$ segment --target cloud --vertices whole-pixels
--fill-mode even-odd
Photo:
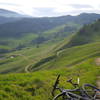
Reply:
[[[45,17],[50,16],[48,17],[55,16],[59,16],[63,14],[61,14],[57,12],[56,13],[56,8],[52,8],[44,7],[45,8],[41,7],[39,8],[33,8],[33,10],[32,15],[36,17],[36,16],[40,17],[44,17],[43,16]]]
[[[93,6],[86,4],[71,4],[68,6],[70,6],[76,9],[81,8],[79,9],[86,8],[84,9],[89,8],[93,8]]]
[[[22,5],[18,4],[10,3],[2,3],[4,2],[0,3],[0,5],[6,5],[13,6],[17,6],[17,7]]]
[[[14,11],[21,13],[28,14],[36,17],[37,15],[38,17],[45,16],[54,16],[69,15],[69,14],[74,15],[79,14],[83,12],[94,12],[99,13],[100,6],[98,5],[100,5],[100,1],[98,0],[99,1],[89,0],[68,0],[70,1],[66,0],[0,0],[0,8],[3,8]]]

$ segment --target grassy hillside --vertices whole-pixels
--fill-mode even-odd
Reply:
[[[69,67],[75,64],[77,64],[81,62],[86,60],[87,59],[92,58],[90,57],[100,56],[100,45],[99,47],[100,43],[98,42],[96,43],[94,43],[81,46],[74,47],[65,49],[64,50],[55,52],[55,56],[51,59],[48,61],[48,58],[46,58],[39,61],[41,62],[39,62],[34,65],[33,66],[31,70],[33,69],[34,72],[34,70],[37,71],[35,70],[46,69],[53,69],[65,67]]]
[[[29,44],[32,45],[30,44],[32,40],[36,39],[38,36],[38,35],[32,33],[28,33],[30,34],[24,36],[20,38],[0,38],[0,44],[3,46],[9,46],[9,48],[14,49],[15,48],[19,48],[17,47],[22,48],[23,48],[29,45]]]
[[[14,21],[0,25],[0,45],[3,45],[8,46],[15,49],[16,48],[18,49],[23,48],[29,45],[39,44],[49,40],[56,41],[60,40],[69,35],[76,32],[83,24],[87,24],[91,23],[99,18],[100,18],[100,15],[98,14],[89,14],[85,13],[77,16],[63,16],[59,17],[45,18],[22,18],[19,20]],[[3,21],[2,18],[1,20]],[[33,36],[33,40],[32,38]],[[35,37],[36,36],[38,37]]]
[[[68,83],[66,83],[66,80],[72,77],[73,77],[75,82],[76,82],[77,76],[78,73],[80,76],[80,85],[84,84],[82,83],[87,83],[96,84],[96,79],[99,74],[100,74],[100,70],[99,65],[96,65],[96,62],[95,62],[97,58],[100,58],[100,42],[97,42],[93,43],[65,49],[61,51],[56,51],[60,48],[62,47],[58,47],[62,45],[63,46],[66,40],[65,40],[57,44],[56,42],[53,46],[49,41],[49,43],[40,45],[40,47],[38,48],[29,48],[10,53],[6,55],[6,59],[4,59],[0,60],[0,69],[1,73],[15,73],[13,74],[8,74],[0,75],[0,99],[3,100],[52,100],[51,92],[53,84],[58,74],[61,74],[60,85],[66,88],[72,88],[72,86]],[[55,54],[55,57],[48,62],[48,60],[40,66],[37,66],[38,70],[34,68],[34,66],[42,60],[54,56]],[[28,64],[32,64],[32,66],[30,66],[29,71],[35,71],[37,72],[19,73],[14,74],[16,73],[14,72],[25,72],[25,68]],[[13,58],[10,58],[11,55],[17,55]]]
[[[32,33],[36,33],[40,34],[45,31],[49,30],[58,26],[70,23],[78,24],[81,25],[88,24],[93,22],[99,18],[100,18],[100,15],[98,14],[93,14],[93,13],[91,14],[86,13],[76,16],[66,16],[56,17],[52,17],[48,18],[50,17],[36,18],[22,18],[22,19],[17,21],[11,22],[4,24],[0,25],[0,37],[19,37],[23,35],[23,34]]]
[[[75,65],[71,67],[59,68],[55,70],[48,70],[40,71],[32,73],[24,74],[14,74],[0,75],[0,99],[3,100],[52,100],[51,92],[53,84],[58,74],[61,74],[60,85],[66,88],[72,88],[72,86],[68,83],[66,83],[66,79],[73,77],[75,82],[76,82],[77,74],[80,74],[80,81],[81,79],[80,85],[82,85],[82,83],[90,83],[95,84],[96,78],[99,74],[100,70],[99,65],[98,67],[95,63],[95,59],[98,57],[92,57],[94,58],[90,58],[81,63],[77,65]]]
[[[54,28],[51,30],[46,31],[40,34],[31,33],[27,33],[26,35],[24,34],[20,37],[0,37],[0,45],[3,46],[8,46],[10,49],[15,50],[21,49],[27,47],[33,46],[37,46],[43,44],[43,43],[48,41],[49,43],[49,41],[52,42],[57,42],[62,41],[66,36],[66,39],[69,35],[73,34],[80,29],[81,25],[75,24],[65,24],[67,25],[62,25]]]
[[[67,24],[65,24],[57,27],[51,30],[50,30],[43,32],[42,36],[48,39],[49,40],[55,40],[55,41],[59,40],[63,40],[64,38],[65,37],[70,36],[70,35],[75,33],[83,26],[79,24],[69,23]]]
[[[35,46],[31,46],[26,48],[20,49],[22,50],[17,50],[4,55],[4,58],[6,59],[1,59],[0,62],[0,73],[9,73],[14,72],[12,73],[19,72],[25,72],[25,68],[29,65],[31,64],[32,65],[44,58],[46,58],[46,57],[54,55],[54,51],[57,47],[56,46],[61,42],[52,42],[54,43],[50,42],[48,42],[43,44],[42,44],[37,47]]]
[[[25,68],[30,71],[34,71],[48,69],[52,69],[64,67],[70,66],[85,60],[85,59],[92,58],[90,57],[99,55],[100,47],[100,43],[98,42],[93,43],[80,46],[69,48],[68,48],[61,50],[57,50],[63,47],[64,45],[68,43],[70,39],[69,38],[59,42],[49,42],[42,44],[37,47],[36,46],[25,48],[24,49],[15,51],[10,53],[5,56],[5,59],[1,60],[0,59],[0,64],[1,68],[0,69],[0,73],[4,73],[19,72],[26,72]],[[14,56],[14,58],[11,57]]]
[[[17,41],[17,43],[9,44],[12,46],[10,47],[5,45],[3,47],[1,44],[0,48],[7,49],[9,50],[11,47],[16,45],[19,46],[23,47],[25,42],[27,47],[21,48],[15,48],[15,50],[5,54],[5,55],[1,57],[0,62],[0,100],[52,100],[51,92],[53,84],[58,74],[61,74],[60,85],[64,87],[65,88],[74,88],[68,83],[66,83],[66,79],[73,77],[75,82],[79,74],[80,80],[80,86],[84,83],[90,83],[96,85],[97,76],[100,76],[100,65],[96,63],[98,57],[99,59],[100,57],[100,39],[99,41],[100,35],[100,31],[99,29],[100,21],[97,21],[93,24],[84,26],[77,34],[71,34],[71,36],[66,38],[66,37],[62,40],[60,36],[57,37],[59,38],[53,38],[58,34],[65,36],[66,33],[65,33],[67,26],[69,30],[69,26],[63,25],[59,27],[57,27],[52,30],[45,31],[42,36],[41,34],[40,36],[31,34],[31,33],[27,36],[25,36]],[[46,38],[51,38],[50,40],[44,41],[42,44],[40,41],[44,40],[44,36]],[[72,25],[75,26],[72,28],[76,28],[77,26],[76,24]],[[14,39],[11,40],[14,41]]]
[[[72,36],[69,37],[64,39],[65,40],[59,41],[49,41],[42,44],[39,44],[38,47],[36,45],[25,47],[27,48],[23,48],[19,50],[19,49],[15,51],[9,52],[11,53],[6,53],[3,58],[3,59],[0,60],[0,73],[9,73],[22,72],[26,72],[25,69],[28,66],[34,65],[42,59],[44,59],[48,57],[56,55],[56,50],[58,50],[58,49],[63,47],[70,39]],[[23,43],[22,41],[21,45]],[[14,56],[13,58],[11,57]]]
[[[81,29],[80,30],[74,37],[73,35],[73,38],[71,40],[65,47],[67,46],[68,47],[80,45],[94,42],[100,42],[100,20],[97,20],[96,22],[92,24],[86,25]]]

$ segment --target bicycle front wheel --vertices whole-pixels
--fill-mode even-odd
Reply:
[[[66,93],[62,93],[60,94],[59,94],[52,99],[55,100],[75,100],[73,99],[66,98],[68,97],[64,94]]]
[[[83,88],[84,92],[86,95],[87,96],[92,99],[95,99],[99,97],[100,97],[100,96],[96,96],[100,93],[100,89],[99,89],[96,87],[90,84],[84,84],[82,88]],[[100,99],[100,98],[99,98],[99,99]]]

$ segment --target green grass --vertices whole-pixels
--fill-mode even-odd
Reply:
[[[73,77],[75,82],[76,82],[77,74],[80,74],[80,85],[82,85],[84,83],[88,83],[95,84],[96,82],[96,78],[99,74],[100,73],[100,69],[99,66],[96,66],[95,61],[96,57],[92,58],[91,58],[82,63],[78,65],[75,65],[71,67],[65,68],[59,68],[55,70],[48,70],[40,71],[32,73],[20,74],[14,74],[0,75],[0,99],[3,100],[52,100],[51,92],[53,84],[58,74],[61,74],[60,82],[60,86],[62,86],[66,88],[72,88],[72,86],[68,83],[66,83],[66,81],[69,77]]]
[[[81,25],[72,23],[67,23],[69,24],[65,24],[54,28],[54,29],[43,32],[42,36],[49,39],[49,40],[56,41],[63,40],[65,36],[66,37],[72,34],[73,34],[78,31],[81,27]]]
[[[15,48],[22,45],[27,46],[31,43],[30,42],[36,38],[37,38],[38,35],[32,33],[28,33],[28,34],[22,37],[16,38],[0,38],[0,42],[3,43],[1,42],[5,43],[6,48],[7,46],[11,49]]]
[[[8,46],[0,45],[0,49],[6,49],[10,50],[10,47]]]
[[[36,46],[31,46],[27,48],[21,49],[23,50],[18,50],[7,54],[5,55],[5,59],[1,59],[0,62],[1,63],[0,66],[0,73],[10,73],[14,72],[12,73],[19,72],[25,72],[25,67],[30,64],[34,65],[36,63],[42,59],[43,59],[50,56],[54,55],[55,53],[54,51],[56,50],[56,46],[60,43],[62,43],[62,40],[61,42],[57,42],[53,43],[55,42],[51,43],[53,42],[48,42],[40,45],[38,49]],[[11,58],[12,55],[17,55],[13,58]]]
[[[98,20],[92,24],[86,25],[79,30],[75,36],[73,36],[73,37],[67,45],[64,46],[67,47],[68,47],[81,45],[89,43],[98,42],[100,42],[100,20]]]
[[[95,63],[95,59],[100,57],[100,44],[99,42],[91,44],[84,45],[70,48],[64,49],[60,51],[58,51],[59,47],[59,44],[63,45],[64,45],[65,41],[65,40],[61,42],[57,44],[58,43],[53,44],[53,46],[51,42],[43,44],[38,48],[35,47],[31,48],[25,48],[25,49],[10,53],[6,55],[6,59],[0,60],[1,65],[0,68],[1,73],[13,73],[15,74],[10,74],[0,75],[0,100],[52,100],[51,92],[53,84],[58,74],[61,74],[60,83],[61,88],[62,86],[66,88],[74,88],[68,83],[66,83],[66,80],[72,77],[73,77],[75,82],[76,82],[77,76],[78,73],[80,76],[80,85],[82,85],[84,83],[90,83],[96,85],[96,79],[100,72],[100,68]],[[33,65],[47,57],[54,56],[52,55],[56,55],[53,60],[49,59],[52,60],[48,62],[43,61],[44,64],[36,67],[40,69],[39,70],[35,72],[27,73],[17,73],[20,72],[24,72],[25,66],[31,63],[33,64]],[[22,56],[16,56],[14,59],[8,57],[15,54],[22,54]],[[37,59],[37,61],[35,62],[31,62],[35,60],[33,59]],[[30,70],[32,70],[34,71],[34,68]],[[57,56],[57,52],[59,53]],[[23,57],[27,57],[27,59],[25,58]],[[16,75],[15,73],[16,71]]]
[[[41,65],[42,66],[37,66],[39,67],[38,70],[43,69],[52,69],[64,67],[68,67],[73,65],[76,64],[80,63],[80,62],[92,57],[99,56],[100,56],[100,43],[98,42],[96,43],[94,43],[80,46],[69,48],[59,51],[58,51],[55,53],[56,57],[50,61]],[[34,69],[33,70],[34,72]]]
[[[20,49],[27,47],[29,47],[33,45],[37,45],[37,38],[40,37],[44,38],[46,41],[58,42],[62,40],[66,37],[70,35],[75,33],[79,28],[80,30],[81,25],[77,24],[69,23],[70,24],[63,25],[57,26],[59,27],[54,27],[53,29],[46,31],[43,32],[39,34],[34,33],[30,33],[24,34],[23,32],[22,36],[18,37],[8,37],[0,38],[0,44],[3,45],[4,45],[10,48],[10,49],[14,49],[15,50],[17,48],[22,48]],[[42,39],[41,42],[44,42]]]
[[[3,53],[7,53],[12,50],[11,49],[9,46],[1,45],[0,46],[0,55],[5,54]]]
[[[25,48],[21,50],[12,52],[5,55],[5,58],[0,60],[0,73],[10,73],[8,74],[0,75],[0,100],[52,100],[51,92],[53,84],[58,74],[61,74],[60,82],[60,86],[66,88],[74,88],[68,83],[65,81],[73,76],[75,83],[77,79],[77,74],[81,75],[80,76],[80,85],[82,85],[84,83],[90,83],[96,85],[96,80],[98,75],[99,77],[100,70],[99,66],[96,65],[95,60],[95,59],[100,57],[100,42],[97,42],[89,44],[73,47],[72,48],[60,49],[61,48],[67,43],[68,43],[69,39],[64,39],[63,41],[59,42],[47,42],[43,44],[40,45],[38,49],[36,46]],[[25,72],[25,67],[30,64],[32,64],[32,65],[30,69],[31,72],[29,73],[22,73]],[[17,55],[13,58],[11,58],[12,55]],[[36,68],[32,67],[37,64]]]
[[[99,47],[100,43],[98,42],[94,43],[80,46],[64,49],[59,51],[60,47],[61,49],[65,43],[68,43],[69,39],[65,39],[65,40],[56,43],[48,42],[40,45],[39,48],[36,48],[35,46],[27,48],[25,48],[21,50],[13,52],[10,53],[6,55],[6,59],[0,60],[0,73],[10,73],[21,72],[25,72],[25,67],[31,64],[31,68],[30,66],[29,70],[34,71],[39,70],[52,69],[70,66],[78,63],[92,57],[92,56],[96,56],[98,55],[99,57],[100,53],[100,45]],[[14,58],[10,58],[11,55],[18,55]],[[50,57],[53,58],[48,61],[49,56]],[[42,62],[42,65],[38,64]],[[53,56],[55,57],[52,57]],[[40,66],[37,66],[38,65]]]
[[[95,24],[94,24],[87,27],[86,33],[89,32],[88,34],[90,37],[92,40],[92,42],[88,42],[88,44],[77,46],[76,46],[69,48],[68,47],[64,49],[63,47],[70,43],[70,39],[74,39],[72,38],[77,35],[72,34],[70,37],[66,38],[62,37],[67,35],[68,34],[64,32],[68,26],[69,29],[70,26],[63,25],[61,26],[45,32],[43,34],[45,38],[49,38],[50,40],[38,45],[38,46],[30,44],[32,41],[38,37],[38,35],[29,33],[27,36],[23,36],[23,38],[15,39],[10,38],[5,40],[2,39],[0,40],[10,44],[4,46],[0,45],[1,50],[2,49],[6,49],[6,50],[18,47],[19,46],[28,46],[19,50],[13,51],[9,53],[6,53],[0,60],[0,74],[1,72],[0,76],[0,100],[52,100],[51,92],[53,85],[54,82],[58,74],[62,75],[61,76],[60,81],[60,86],[66,88],[74,88],[68,83],[65,81],[73,76],[75,83],[79,74],[80,80],[80,86],[84,83],[90,83],[96,85],[97,76],[100,76],[100,66],[97,66],[95,60],[96,58],[100,58],[100,51],[99,32],[96,31],[96,35],[94,31],[95,29],[96,28],[99,30],[99,26],[95,27]],[[86,36],[87,38],[87,34],[84,33],[84,34],[79,33],[81,34],[78,36],[83,36],[85,34]],[[75,24],[73,27],[80,27]],[[59,36],[57,38],[55,37],[58,33]],[[91,32],[91,29],[93,34],[90,36]],[[26,71],[27,65],[28,67],[28,71]],[[98,21],[97,25],[100,24]],[[92,27],[93,27],[93,31],[91,28]],[[25,73],[25,72],[29,72],[30,73]],[[83,29],[82,33],[84,30],[84,27]]]

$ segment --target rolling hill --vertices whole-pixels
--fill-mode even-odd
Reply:
[[[85,60],[90,58],[92,57],[99,56],[100,45],[99,36],[100,36],[99,31],[100,33],[99,26],[100,22],[99,20],[94,23],[89,25],[86,25],[87,27],[84,26],[82,29],[80,29],[78,33],[71,36],[70,38],[66,39],[66,37],[64,41],[63,41],[56,42],[48,41],[42,44],[38,47],[35,46],[23,49],[18,51],[19,50],[10,53],[5,61],[4,60],[2,61],[1,59],[1,73],[7,73],[14,72],[14,69],[17,72],[25,72],[25,68],[27,67],[28,63],[32,65],[29,65],[28,70],[33,71],[49,69],[54,69],[62,67],[70,66],[78,63]],[[71,45],[69,49],[69,46],[72,41],[72,38],[74,41],[72,42],[74,43],[76,42],[75,37],[80,37],[76,40],[80,39],[84,42],[85,41],[86,43],[74,46],[76,45]],[[87,39],[82,40],[81,38],[87,37],[88,36],[89,36],[88,39],[92,41],[87,43],[86,40]],[[9,58],[13,55],[15,55],[14,59]],[[81,31],[81,30],[87,30],[83,33]],[[20,61],[20,58],[24,58],[22,59]],[[24,63],[23,63],[24,61],[28,61]],[[6,67],[7,65],[11,67]],[[19,66],[23,66],[22,68]],[[81,43],[82,42],[77,42],[79,43]],[[66,47],[66,48],[63,47],[67,46]],[[32,61],[33,58],[33,63]],[[18,65],[15,64],[17,63]],[[45,34],[47,34],[46,32]],[[81,37],[80,36],[81,33]],[[88,35],[89,34],[91,35]],[[16,67],[13,67],[14,66]]]
[[[68,36],[75,33],[77,30],[78,32],[78,28],[79,30],[81,26],[76,24],[65,24],[60,26],[59,26],[47,31],[45,31],[42,33],[41,34],[31,33],[24,34],[23,36],[19,37],[11,37],[13,36],[9,37],[11,36],[7,37],[7,36],[4,38],[0,37],[0,45],[4,47],[5,46],[5,49],[3,50],[2,50],[1,54],[2,53],[4,52],[3,51],[8,51],[8,52],[10,51],[6,49],[7,48],[9,47],[11,51],[14,50],[18,50],[22,49],[26,47],[35,46],[37,47],[42,44],[46,42],[56,42],[56,43]]]
[[[17,13],[16,12],[4,9],[0,9],[0,16],[4,17],[13,18],[18,18],[22,17],[22,18],[26,17],[30,17],[30,16]]]
[[[5,20],[5,17],[4,17],[0,19],[3,24],[0,25],[0,44],[1,48],[2,46],[6,48],[10,47],[10,49],[2,49],[1,52],[2,53],[4,52],[2,51],[9,52],[13,50],[25,48],[25,47],[30,46],[36,45],[37,46],[45,42],[50,41],[55,42],[59,41],[72,34],[76,33],[84,24],[88,24],[91,23],[99,18],[100,18],[100,15],[98,14],[93,14],[95,13],[90,14],[86,13],[84,13],[77,16],[66,16],[56,17],[36,18],[24,17],[26,18],[20,17],[16,17],[8,18],[7,16]],[[10,11],[0,10],[5,14],[7,11],[7,14],[15,13]],[[8,22],[6,22],[6,19],[10,21]],[[17,14],[16,12],[15,14]]]
[[[2,25],[0,25],[0,37],[7,37],[5,36],[9,37],[7,36],[12,37],[16,37],[24,35],[22,34],[30,33],[34,33],[38,34],[36,33],[40,34],[45,31],[48,30],[49,30],[56,27],[61,25],[66,24],[72,23],[80,25],[92,23],[94,21],[100,18],[100,15],[98,14],[80,14],[82,15],[74,16],[63,16],[59,17],[43,18],[24,18],[18,21],[13,22],[4,24]]]
[[[34,36],[32,37],[32,35],[28,38],[29,40],[27,40],[28,35],[25,40],[23,37],[23,42],[22,41],[22,40],[20,41],[21,45],[19,45],[25,48],[21,49],[18,49],[22,47],[20,47],[13,51],[11,51],[10,55],[7,55],[5,61],[3,58],[3,62],[1,59],[1,73],[5,73],[14,72],[12,71],[16,70],[16,72],[21,72],[25,71],[25,67],[26,67],[28,63],[32,63],[31,67],[28,69],[32,71],[38,70],[45,69],[46,66],[46,69],[51,68],[55,68],[58,66],[62,66],[63,68],[64,58],[66,62],[64,66],[72,65],[73,64],[85,59],[93,54],[95,55],[96,52],[99,52],[99,42],[100,32],[99,28],[100,24],[100,20],[99,20],[95,22],[96,23],[86,25],[77,32],[77,34],[73,34],[70,38],[68,37],[66,38],[67,35],[65,36],[66,37],[61,39],[61,36],[59,37],[60,39],[59,41],[53,41],[55,40],[56,40],[56,35],[62,33],[62,34],[66,34],[66,31],[68,31],[69,27],[68,25],[61,26],[56,28],[52,30],[46,31],[43,33],[46,38],[50,37],[51,35],[51,39],[41,44],[40,45],[39,42],[43,41],[43,38],[39,38],[39,40],[38,41],[38,36]],[[28,42],[30,45],[30,40],[34,37],[36,39],[37,37],[37,41],[32,41],[38,43],[39,45],[38,46],[34,45],[29,47],[27,46],[26,47],[21,43],[23,43],[26,41],[27,45],[28,45]],[[3,52],[3,49],[7,49],[10,50],[10,48],[1,46]],[[13,55],[15,55],[14,59],[9,58]],[[27,62],[23,63],[25,60],[26,57],[28,59]],[[74,43],[75,44],[77,41],[77,45],[73,45],[70,44]],[[69,60],[69,58],[74,60],[73,61]],[[75,23],[73,26],[77,26]],[[87,38],[90,41],[86,41]],[[63,52],[66,52],[66,54],[63,54]],[[24,58],[22,59],[20,61],[20,58]],[[31,62],[32,60],[33,58],[33,63]],[[7,65],[11,67],[6,67]],[[12,66],[16,66],[15,68]],[[23,66],[22,68],[19,66]],[[64,39],[64,41],[61,40]],[[79,46],[78,46],[79,44],[81,45]],[[82,44],[86,44],[87,45],[85,45]],[[93,48],[94,46],[96,48]],[[61,64],[58,63],[62,62],[61,63]],[[18,65],[15,64],[18,63]],[[15,42],[16,43],[17,39]],[[35,62],[34,60],[35,57]],[[67,62],[68,59],[68,64]],[[67,28],[68,26],[68,30]],[[54,36],[54,40],[53,39]],[[82,53],[83,51],[83,55]],[[35,52],[35,56],[34,54]],[[72,58],[70,58],[71,56]],[[82,40],[82,43],[81,42]],[[70,49],[69,47],[70,46]],[[76,47],[73,47],[74,46]],[[92,50],[93,49],[93,52]],[[31,53],[28,53],[29,52]],[[44,55],[46,56],[43,56]]]
[[[11,22],[17,21],[21,19],[22,18],[11,18],[0,16],[0,25]]]
[[[25,58],[17,55],[15,58],[8,58],[4,60],[4,58],[0,63],[1,67],[0,68],[1,69],[0,71],[3,72],[4,75],[0,75],[0,94],[1,94],[0,98],[1,100],[5,99],[9,100],[13,99],[17,100],[21,99],[28,100],[34,100],[32,99],[41,100],[45,100],[52,99],[51,92],[53,85],[54,82],[58,74],[61,74],[60,85],[66,88],[72,88],[72,86],[71,85],[66,83],[66,78],[68,79],[72,77],[73,77],[75,82],[76,82],[77,76],[78,73],[80,76],[80,85],[84,84],[82,83],[87,83],[96,84],[96,77],[100,74],[100,70],[99,66],[95,64],[96,59],[100,57],[100,43],[95,43],[91,44],[88,44],[77,47],[69,48],[71,49],[66,49],[59,54],[56,58],[49,61],[44,64],[41,63],[41,66],[36,66],[36,68],[33,67],[35,66],[29,66],[28,70],[30,71],[26,73],[22,73],[23,72],[25,72],[25,65],[26,67],[29,63],[33,65],[38,62],[39,63],[43,57],[45,58],[44,59],[51,56],[51,54],[50,53],[54,49],[50,50],[48,49],[49,51],[47,51],[47,48],[46,46],[38,52],[40,54],[36,54],[37,53],[37,48],[36,51],[31,50],[27,51],[27,50],[20,51],[20,53],[22,52],[24,56],[28,57],[28,59]],[[5,73],[14,73],[12,74],[4,74]],[[17,52],[14,54],[18,54],[18,50]],[[45,53],[43,50],[45,50],[46,49]],[[40,57],[40,61],[38,61],[39,59]],[[21,73],[17,73],[20,72],[22,72]],[[46,55],[49,54],[50,54],[50,55]],[[16,75],[15,73],[16,71]]]
[[[4,9],[0,9],[0,25],[3,24],[12,22],[17,21],[23,18],[30,17],[30,16],[23,15],[15,12]]]
[[[66,48],[69,47],[82,45],[90,43],[99,42],[100,42],[100,20],[97,20],[97,21],[91,24],[85,25],[72,37],[68,44],[67,44],[62,48]]]
[[[68,79],[73,77],[75,82],[79,74],[80,80],[80,86],[84,83],[90,83],[96,85],[97,76],[100,76],[100,65],[96,64],[96,59],[100,58],[100,20],[99,20],[94,23],[85,25],[75,34],[72,33],[75,32],[75,29],[79,28],[80,25],[75,23],[65,24],[55,27],[53,25],[53,29],[49,29],[50,27],[44,31],[41,34],[37,32],[36,33],[30,35],[24,36],[23,41],[24,44],[26,41],[30,43],[29,39],[31,40],[33,37],[43,41],[43,36],[48,39],[48,40],[37,46],[33,45],[34,46],[27,46],[19,50],[19,49],[10,52],[3,55],[2,56],[0,60],[0,99],[3,100],[52,100],[51,92],[53,85],[54,82],[58,74],[61,74],[60,85],[64,87],[65,88],[72,88],[71,84],[66,84],[66,78]],[[82,19],[85,19],[82,15],[77,16],[79,17],[83,17]],[[61,38],[61,33],[65,36]],[[42,37],[42,38],[41,38],[37,36],[38,34]],[[55,37],[59,34],[58,38]],[[6,48],[6,49],[11,49],[7,47]],[[22,42],[22,38],[21,40],[20,44]],[[39,42],[35,40],[36,43]],[[4,48],[6,46],[2,47],[0,48]],[[68,36],[66,34],[67,32]],[[85,16],[88,18],[86,15]],[[71,32],[70,30],[71,27]],[[16,41],[18,40],[17,38]]]

